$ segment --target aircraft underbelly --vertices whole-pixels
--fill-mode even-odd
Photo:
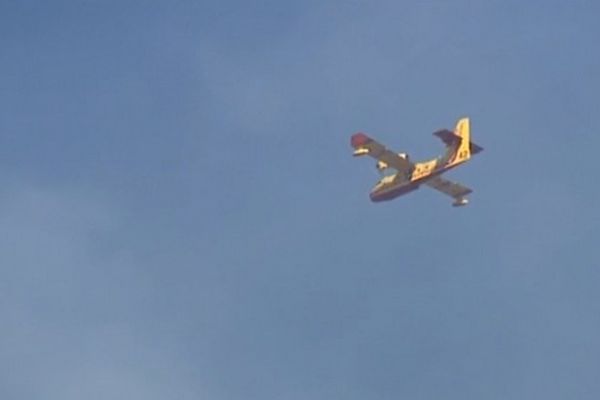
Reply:
[[[384,201],[391,200],[398,197],[413,191],[419,188],[420,183],[410,182],[412,183],[398,185],[389,188],[385,188],[371,193],[369,198],[374,202],[379,202]]]

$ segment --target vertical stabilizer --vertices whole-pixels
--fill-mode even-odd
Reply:
[[[457,123],[455,130],[455,134],[460,137],[460,143],[456,151],[455,156],[453,162],[456,163],[468,160],[471,156],[470,143],[470,122],[469,118],[461,118]]]

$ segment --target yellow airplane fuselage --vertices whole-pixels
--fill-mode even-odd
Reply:
[[[375,202],[390,200],[418,189],[418,187],[432,177],[440,175],[453,168],[467,161],[468,159],[450,160],[444,164],[440,166],[440,159],[437,158],[426,161],[420,162],[414,164],[414,168],[409,177],[404,178],[399,176],[402,173],[398,173],[384,177],[374,187],[370,194],[370,199]]]

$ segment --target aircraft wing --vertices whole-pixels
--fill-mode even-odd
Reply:
[[[402,172],[410,171],[411,167],[411,163],[407,159],[388,149],[384,146],[363,133],[356,133],[351,138],[351,145],[355,150],[354,155],[357,156],[368,155],[374,158],[390,167]]]
[[[444,179],[439,176],[435,176],[425,182],[425,184],[457,200],[462,198],[473,191],[471,189],[460,184]]]

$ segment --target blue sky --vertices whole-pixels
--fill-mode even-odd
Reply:
[[[595,175],[600,121],[597,104],[600,76],[598,4],[591,1],[386,2],[332,1],[281,2],[91,1],[0,2],[0,313],[0,397],[10,399],[398,399],[524,399],[597,399],[600,394],[600,299],[598,190]],[[475,188],[469,207],[454,209],[447,198],[425,189],[387,204],[370,204],[367,193],[378,178],[373,162],[350,157],[349,136],[361,130],[418,159],[442,153],[442,145],[429,133],[470,115],[473,139],[487,150],[449,177]]]

